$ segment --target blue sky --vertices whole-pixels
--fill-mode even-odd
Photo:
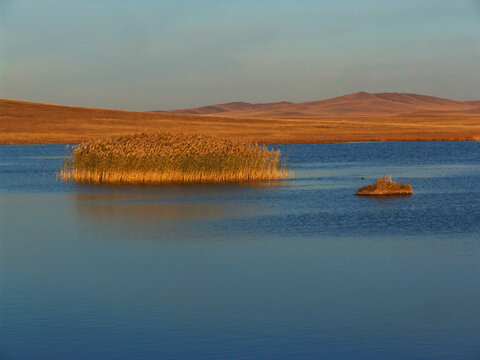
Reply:
[[[307,0],[301,1],[267,0],[220,1],[86,0],[0,0],[0,97],[5,98],[84,106],[139,110],[182,108],[233,101],[263,102],[316,100],[359,91],[379,92],[390,91],[421,93],[462,100],[480,99],[480,0]]]

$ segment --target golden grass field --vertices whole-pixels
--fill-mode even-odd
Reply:
[[[480,112],[471,112],[448,111],[417,114],[375,112],[375,106],[371,106],[370,111],[354,112],[343,116],[341,111],[320,111],[316,117],[290,117],[286,112],[273,118],[265,114],[260,117],[251,117],[208,115],[121,111],[64,106],[9,100],[0,100],[0,144],[78,143],[91,139],[100,139],[110,136],[146,132],[161,132],[168,131],[197,134],[207,134],[236,139],[246,142],[254,142],[268,144],[350,142],[361,141],[395,141],[468,140],[480,140]]]
[[[104,140],[93,140],[74,146],[73,157],[66,160],[64,167],[59,176],[62,180],[92,183],[142,184],[155,183],[193,183],[206,182],[210,183],[245,182],[283,179],[290,175],[284,164],[280,162],[280,151],[269,150],[264,146],[242,143],[238,141],[224,139],[213,136],[183,135],[166,132],[159,134],[139,134],[115,137]]]

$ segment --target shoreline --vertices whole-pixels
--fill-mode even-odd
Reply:
[[[316,141],[318,142],[310,141],[274,142],[268,142],[256,141],[257,144],[262,145],[286,145],[315,144],[340,144],[367,143],[390,142],[476,142],[480,141],[479,139],[464,138],[466,139],[426,139],[406,140],[402,139],[396,140],[388,139],[390,140],[367,140],[335,141]],[[26,142],[8,142],[0,141],[0,146],[10,146],[43,145],[75,145],[87,140],[87,139],[77,142],[62,141]]]

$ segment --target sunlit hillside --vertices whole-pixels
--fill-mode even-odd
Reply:
[[[328,142],[408,140],[480,140],[480,121],[479,102],[463,102],[427,97],[419,98],[402,96],[402,103],[394,98],[382,99],[382,94],[357,93],[343,97],[317,102],[300,104],[302,108],[317,108],[316,112],[307,117],[306,112],[299,116],[284,111],[282,114],[272,112],[272,107],[288,107],[290,103],[281,103],[263,110],[241,110],[239,105],[231,106],[235,109],[211,115],[199,114],[139,112],[85,108],[45,104],[12,100],[0,100],[0,143],[6,144],[25,143],[77,143],[89,139],[97,139],[109,136],[154,131],[169,131],[187,133],[201,133],[226,137],[233,137],[244,141],[264,143],[315,143]],[[251,116],[246,116],[247,111],[252,111]],[[399,112],[399,108],[411,110]],[[406,100],[412,101],[410,105],[406,104]]]

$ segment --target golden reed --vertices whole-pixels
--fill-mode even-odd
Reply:
[[[409,195],[413,194],[413,189],[410,184],[398,183],[394,181],[389,176],[383,175],[382,177],[378,178],[374,184],[365,186],[359,189],[355,195],[374,196],[402,195]]]
[[[104,140],[92,140],[75,146],[72,158],[66,160],[59,177],[64,180],[72,180],[76,182],[122,184],[146,184],[163,183],[242,182],[284,179],[292,175],[286,168],[285,163],[280,160],[280,151],[269,150],[264,146],[243,143],[239,141],[204,135],[189,135],[169,133],[139,134],[116,137]]]

